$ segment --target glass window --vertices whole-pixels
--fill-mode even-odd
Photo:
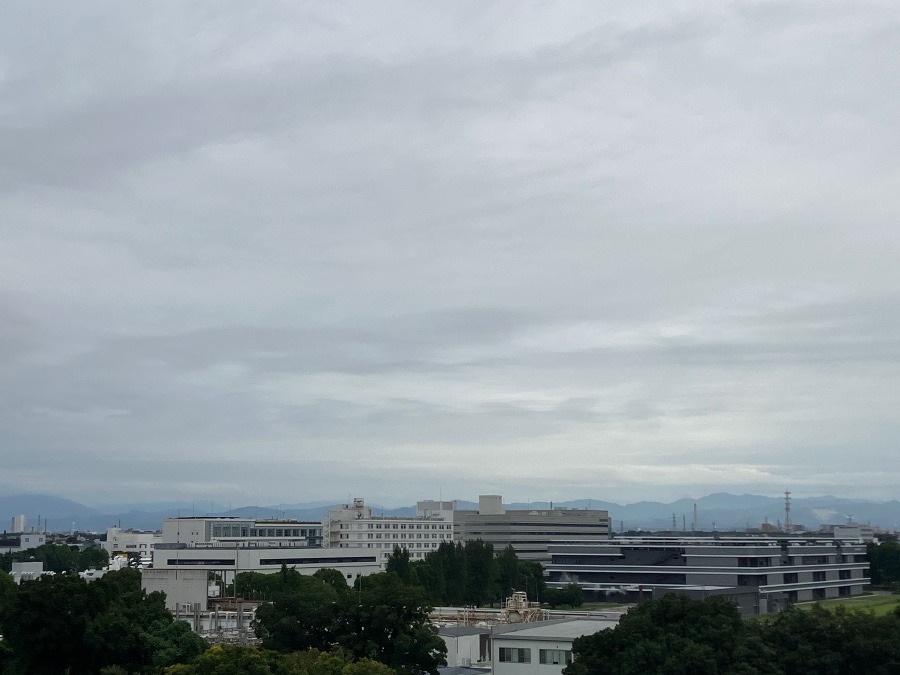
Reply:
[[[531,663],[531,650],[527,648],[519,648],[499,647],[499,662],[520,663]]]
[[[572,663],[572,653],[568,650],[546,649],[539,649],[539,662],[542,664],[567,665]]]

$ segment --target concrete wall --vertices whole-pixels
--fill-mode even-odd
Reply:
[[[567,664],[540,664],[540,649],[553,650],[572,651],[572,641],[558,640],[559,641],[518,639],[501,635],[494,635],[492,642],[491,652],[492,670],[493,675],[560,675]],[[530,654],[530,663],[516,663],[500,662],[499,655],[501,648],[527,649]]]
[[[146,569],[141,571],[142,583],[142,589],[149,593],[157,591],[165,593],[166,597],[166,608],[173,612],[179,608],[183,611],[187,611],[186,605],[192,605],[199,604],[199,609],[204,612],[207,608],[208,580],[208,572],[204,570]]]

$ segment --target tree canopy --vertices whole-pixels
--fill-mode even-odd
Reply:
[[[542,568],[538,563],[519,560],[512,548],[508,547],[499,553],[495,552],[492,545],[481,540],[454,543],[444,542],[436,550],[428,552],[422,560],[409,562],[409,552],[396,547],[387,564],[387,571],[394,573],[403,581],[422,587],[430,604],[441,606],[484,606],[496,603],[517,590],[525,591],[532,600],[542,599],[545,592],[545,585]]]
[[[205,649],[205,643],[183,622],[175,622],[165,607],[163,595],[157,593],[147,594],[140,588],[140,574],[132,569],[108,573],[100,579],[89,583],[77,576],[64,575],[44,576],[4,592],[0,598],[0,629],[6,649],[7,671],[15,673],[96,673],[106,667],[119,666],[130,672],[153,672],[164,666],[191,659]]]
[[[77,547],[62,543],[48,543],[31,549],[11,552],[0,555],[0,569],[9,572],[13,562],[24,562],[29,561],[42,562],[44,571],[52,572],[56,574],[81,572],[90,569],[100,569],[107,565],[109,560],[107,550],[94,546],[90,546],[82,550]]]
[[[867,545],[867,554],[870,565],[870,571],[871,581],[874,586],[888,587],[892,585],[900,586],[900,543],[893,541],[888,541],[879,544],[871,543]]]
[[[437,667],[443,663],[446,647],[428,620],[426,598],[421,588],[404,583],[395,573],[384,573],[358,578],[354,590],[337,590],[328,581],[312,576],[304,576],[294,570],[283,569],[278,575],[269,575],[267,591],[270,600],[259,607],[256,616],[256,632],[266,648],[283,652],[317,649],[325,652],[339,647],[354,660],[369,659],[383,663],[402,675],[437,672]],[[240,583],[252,588],[253,578],[243,578]]]
[[[574,662],[563,671],[565,675],[651,675],[655,674],[682,675],[884,675],[900,672],[900,612],[878,617],[863,612],[829,611],[817,606],[810,610],[791,608],[767,621],[744,621],[735,606],[720,597],[698,601],[670,594],[662,599],[643,603],[627,613],[616,628],[576,639],[573,646]]]
[[[271,650],[232,645],[219,645],[211,648],[192,663],[173,666],[165,670],[166,675],[233,675],[238,673],[253,675],[396,675],[395,671],[381,663],[368,659],[355,660],[343,651],[324,652],[315,649],[299,652],[281,653]]]

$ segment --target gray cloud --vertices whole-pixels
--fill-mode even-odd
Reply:
[[[833,5],[738,2],[723,6],[603,3],[578,8],[532,4],[246,6],[238,3],[123,9],[116,4],[14,6],[0,32],[0,491],[47,490],[95,503],[134,496],[219,498],[222,489],[249,501],[303,501],[359,493],[387,504],[500,490],[511,499],[659,498],[719,489],[895,497],[899,336],[897,108],[893,94],[900,79],[900,25],[890,4]]]

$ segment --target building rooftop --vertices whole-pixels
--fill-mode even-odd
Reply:
[[[591,635],[608,628],[613,628],[618,624],[618,620],[604,619],[574,619],[565,621],[540,623],[521,624],[522,628],[506,631],[500,634],[495,634],[494,638],[505,637],[516,639],[557,640],[570,640],[587,635]]]
[[[487,634],[491,632],[490,627],[484,626],[443,626],[438,628],[438,634],[450,637],[456,637],[480,634]]]

